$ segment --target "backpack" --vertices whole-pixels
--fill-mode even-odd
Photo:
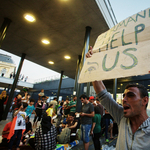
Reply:
[[[70,142],[70,139],[71,129],[67,128],[64,128],[62,132],[57,136],[57,139],[60,144],[66,144]]]

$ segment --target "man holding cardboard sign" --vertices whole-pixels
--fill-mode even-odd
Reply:
[[[127,149],[138,150],[144,149],[146,150],[150,149],[150,141],[149,143],[150,135],[150,118],[147,114],[146,111],[148,103],[148,94],[147,90],[144,86],[135,84],[129,85],[126,86],[123,96],[123,107],[119,105],[114,101],[112,97],[107,91],[102,81],[93,81],[93,86],[97,95],[98,98],[101,103],[108,111],[112,116],[117,123],[119,128],[119,133],[116,148],[116,150],[129,150]],[[91,46],[89,51],[86,55],[87,58],[91,57],[93,53],[92,48]]]

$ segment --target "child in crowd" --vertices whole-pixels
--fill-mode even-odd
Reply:
[[[34,99],[30,99],[30,102],[25,112],[26,112],[26,115],[29,116],[30,119],[32,112],[35,114],[36,117],[36,114],[34,104],[35,100]]]
[[[46,111],[47,115],[51,117],[55,116],[54,115],[53,108],[53,104],[50,104],[48,109]]]
[[[17,135],[16,148],[18,150],[19,150],[19,146],[22,135],[26,128],[25,117],[26,119],[26,113],[25,111],[28,105],[27,103],[21,103],[19,108],[14,114],[14,119],[13,119],[9,134],[7,138],[9,141],[10,139],[9,145],[9,149],[11,150],[15,139]]]

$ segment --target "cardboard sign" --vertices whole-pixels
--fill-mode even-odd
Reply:
[[[118,78],[130,76],[141,75],[148,74],[150,71],[150,8],[149,8],[130,17],[124,20],[106,32],[100,35],[97,39],[93,48],[93,53],[94,53],[91,58],[87,58],[82,69],[78,82],[80,83],[89,82],[97,80],[102,80]]]

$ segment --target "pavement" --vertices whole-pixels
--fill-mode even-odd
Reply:
[[[117,139],[117,135],[113,137],[115,138],[114,139],[109,141],[108,143],[105,143],[105,138],[103,135],[100,139],[103,149],[106,149],[106,147],[112,149],[110,150],[115,150],[115,147]],[[9,112],[6,120],[2,120],[0,123],[0,143],[2,139],[2,132],[6,124],[11,121],[12,117],[12,113]],[[82,141],[80,139],[79,144],[72,148],[72,150],[84,150],[84,146]],[[94,150],[94,146],[93,144],[92,137],[90,137],[89,148],[89,150]],[[35,114],[32,114],[30,119],[31,123],[33,123],[34,115]],[[40,125],[40,121],[37,125],[38,126]],[[35,128],[33,128],[33,131],[35,131]],[[110,136],[108,132],[108,137]]]

